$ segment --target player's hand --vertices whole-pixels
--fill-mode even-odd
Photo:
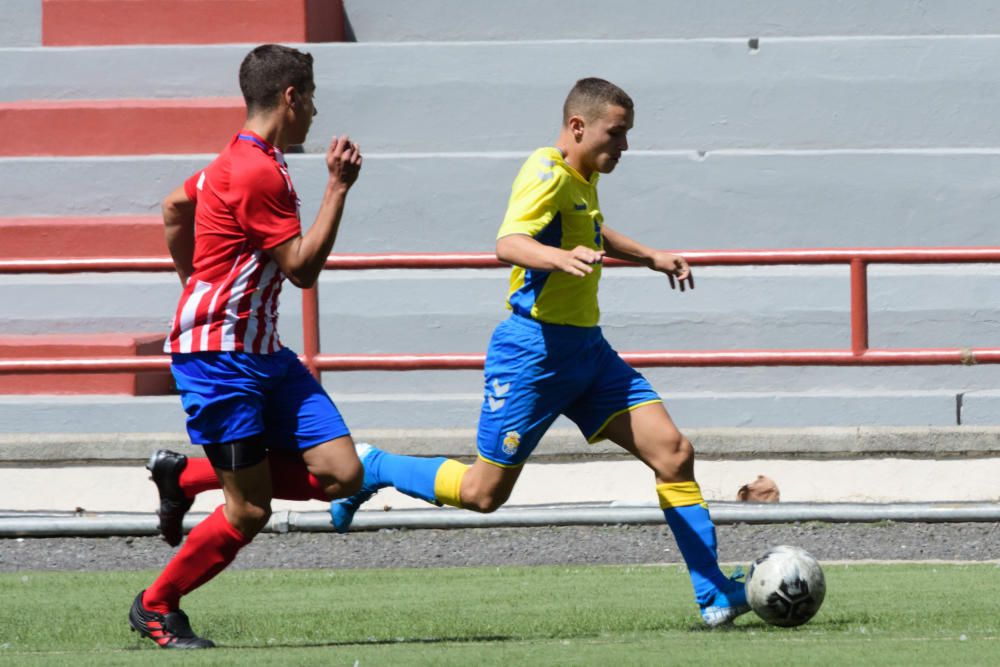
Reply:
[[[651,267],[652,269],[666,274],[669,280],[672,289],[676,289],[678,284],[682,293],[687,288],[694,289],[694,279],[690,267],[685,259],[679,255],[663,252],[658,252],[653,257]]]
[[[559,270],[574,276],[583,277],[593,272],[593,266],[602,263],[605,252],[601,250],[596,250],[583,246],[577,246],[571,250],[562,252],[561,260],[558,264]]]
[[[339,137],[333,136],[325,155],[326,163],[329,173],[330,184],[342,188],[345,192],[356,182],[362,165],[362,157],[359,145],[350,141],[346,134]]]

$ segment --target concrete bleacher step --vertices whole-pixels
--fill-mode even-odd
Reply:
[[[218,152],[246,119],[243,98],[220,97],[215,98],[179,99],[55,100],[36,100],[0,103],[0,126],[6,139],[0,147],[0,156],[184,154]]]
[[[306,12],[343,4],[346,39],[363,42],[590,39],[621,39],[788,36],[1000,34],[1000,14],[989,0],[959,3],[916,3],[911,0],[886,0],[876,3],[854,0],[832,3],[822,1],[768,0],[735,4],[727,0],[630,0],[625,4],[593,2],[577,3],[570,13],[557,3],[539,3],[535,0],[423,0],[419,4],[408,0],[326,0],[307,4]],[[255,1],[253,11],[221,24],[177,26],[173,17],[165,17],[175,34],[212,36],[208,31],[224,31],[227,38],[258,17],[251,15],[263,7],[265,17],[286,29],[281,33],[268,32],[256,40],[257,33],[222,41],[321,41],[307,35],[302,37],[301,12],[296,6],[275,16],[267,16],[268,5]],[[0,24],[0,45],[19,46],[41,44],[42,0],[18,0],[5,4],[5,21]],[[165,3],[176,11],[224,11],[241,0],[215,1],[208,3]],[[83,0],[63,0],[67,8],[82,11]],[[88,25],[98,19],[115,20],[102,14],[96,18],[91,14],[81,18]],[[187,8],[184,4],[216,5],[215,9]],[[120,33],[121,40],[136,39],[130,34]],[[80,30],[68,25],[67,32]],[[143,26],[147,33],[155,28]]]
[[[164,334],[99,333],[101,334],[86,334],[32,335],[28,336],[0,335],[0,359],[20,359],[74,357],[130,357],[162,354]],[[77,374],[46,373],[42,374],[0,374],[0,394],[34,395],[39,394],[124,394],[139,396],[170,394],[174,390],[170,372],[149,372],[151,373]]]
[[[675,422],[683,428],[732,428],[888,426],[957,426],[961,407],[962,423],[994,424],[989,411],[996,407],[998,399],[960,405],[960,391],[946,387],[933,391],[840,391],[797,393],[767,392],[697,393],[664,393],[665,403]],[[69,433],[139,433],[184,432],[184,412],[177,396],[126,396],[92,395],[82,396],[26,395],[0,397],[0,420],[6,433],[58,432]],[[412,430],[476,428],[483,394],[475,390],[444,395],[416,393],[408,394],[355,393],[329,386],[328,390],[349,425],[356,429],[369,428]],[[556,428],[576,428],[562,416],[555,423]],[[922,417],[915,423],[914,412]]]
[[[608,338],[621,350],[789,348],[794,349],[848,348],[850,340],[848,274],[843,267],[698,267],[696,290],[684,293],[670,290],[664,277],[639,268],[608,268],[602,286],[602,325]],[[505,316],[506,273],[503,269],[463,270],[326,271],[319,281],[321,340],[323,350],[359,353],[483,352],[492,327]],[[998,318],[992,309],[983,309],[1000,287],[1000,268],[980,265],[916,267],[871,267],[869,276],[870,338],[871,347],[994,347]],[[24,274],[0,276],[0,333],[99,332],[95,327],[127,331],[166,330],[182,288],[173,272],[145,273]],[[301,300],[299,291],[286,284],[281,297],[281,334],[287,344],[300,347]]]
[[[42,43],[47,46],[142,44],[189,44],[338,41],[344,38],[343,6],[338,0],[181,0],[44,0],[42,15]]]
[[[608,225],[656,247],[678,249],[951,246],[996,245],[993,223],[1000,215],[993,174],[1000,173],[1000,150],[959,152],[928,151],[911,153],[852,151],[835,152],[711,153],[703,160],[693,153],[632,152],[601,184],[601,205]],[[509,196],[511,182],[528,152],[467,155],[402,155],[366,153],[364,169],[350,196],[337,242],[338,252],[490,251]],[[213,158],[211,154],[184,156],[61,158],[0,158],[0,209],[8,216],[156,215],[163,197]],[[302,200],[302,219],[307,227],[314,219],[327,177],[322,154],[289,155],[291,175]]]
[[[1000,453],[1000,428],[988,425],[955,426],[874,426],[759,428],[753,427],[684,427],[684,432],[694,443],[699,461],[745,461],[755,466],[759,460],[821,461],[836,468],[838,459],[854,459],[866,465],[879,464],[871,459],[888,459],[879,463],[887,466],[900,465],[900,459],[927,459],[935,466],[945,465],[941,459],[979,459]],[[103,432],[41,431],[33,433],[0,432],[0,467],[46,467],[52,474],[52,466],[117,465],[141,466],[156,448],[169,448],[200,457],[201,451],[192,447],[182,426],[176,425],[166,432]],[[371,428],[355,424],[351,434],[360,442],[369,442],[391,452],[427,456],[473,457],[476,432],[474,427],[411,429]],[[623,450],[606,441],[588,445],[575,427],[559,425],[546,432],[525,472],[542,463],[630,458]],[[80,469],[73,467],[73,477],[79,477]],[[141,479],[148,486],[148,474]],[[117,412],[121,404],[111,407]]]
[[[686,295],[670,291],[662,279],[642,269],[612,269],[605,276],[603,330],[617,350],[782,349],[846,348],[849,344],[846,272],[814,267],[771,269],[701,269],[697,290]],[[977,366],[834,368],[650,368],[642,370],[669,401],[697,393],[684,417],[707,420],[715,404],[721,421],[780,424],[778,416],[825,423],[841,417],[825,413],[843,409],[867,419],[899,419],[903,406],[910,405],[919,424],[928,417],[936,423],[954,413],[960,393],[993,389],[1000,380],[1000,365]],[[322,351],[333,353],[411,353],[484,352],[493,325],[506,315],[502,306],[504,270],[326,272],[320,286]],[[99,332],[113,330],[166,331],[180,288],[175,275],[159,274],[7,275],[0,280],[0,309],[8,314],[0,330],[10,334]],[[976,273],[976,267],[931,267],[931,273],[914,277],[893,266],[884,275],[872,271],[872,346],[877,347],[993,347],[996,320],[976,310],[997,288],[997,270]],[[412,416],[420,423],[446,418],[446,412],[466,420],[483,384],[478,371],[425,371],[400,373],[356,372],[326,373],[323,380],[330,392],[346,394],[359,413],[379,424],[389,405],[403,428]],[[286,345],[302,351],[299,293],[290,287],[282,298],[281,335]],[[456,406],[432,415],[426,411],[439,403]],[[816,397],[831,394],[841,396],[834,401]]]
[[[360,42],[395,41],[610,39],[753,37],[784,35],[836,35],[997,34],[1000,30],[1000,11],[989,1],[957,3],[916,3],[911,0],[885,0],[876,3],[853,0],[836,2],[785,0],[759,0],[738,4],[725,0],[628,0],[622,3],[576,2],[571,13],[558,3],[540,3],[535,0],[423,0],[419,4],[408,0],[343,0],[352,36]]]
[[[165,257],[167,253],[162,219],[154,216],[108,216],[104,217],[46,217],[0,218],[0,259],[100,258],[105,257]]]
[[[4,2],[4,20],[0,22],[0,44],[4,47],[38,47],[41,43],[41,13],[42,0],[24,0],[17,2]]]
[[[528,151],[555,138],[563,98],[575,79],[597,74],[622,84],[636,101],[636,124],[629,138],[634,150],[777,150],[965,148],[1000,145],[1000,127],[988,119],[1000,102],[1000,73],[991,64],[1000,60],[1000,35],[916,37],[773,38],[752,52],[744,39],[334,44],[308,45],[315,58],[317,115],[306,148],[319,151],[332,134],[351,133],[368,153]],[[229,97],[239,95],[236,73],[248,45],[53,49],[0,49],[0,70],[6,73],[0,101],[85,98]]]

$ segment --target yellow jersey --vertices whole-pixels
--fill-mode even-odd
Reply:
[[[588,181],[566,163],[561,151],[553,147],[536,149],[522,166],[514,182],[505,217],[497,235],[497,239],[514,234],[525,234],[546,245],[568,250],[581,245],[598,251],[603,249],[602,222],[596,188],[599,175],[595,172]],[[514,266],[511,272],[507,305],[514,313],[546,323],[587,327],[596,326],[599,320],[599,310],[597,297],[601,266],[595,265],[593,272],[582,278],[558,271],[540,271]]]

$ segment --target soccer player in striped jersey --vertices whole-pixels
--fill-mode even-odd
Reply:
[[[348,429],[334,404],[293,352],[282,346],[277,329],[278,298],[285,277],[301,288],[314,285],[334,244],[348,192],[360,173],[361,151],[347,136],[334,137],[324,157],[329,179],[313,226],[303,235],[299,217],[299,202],[283,155],[288,146],[304,142],[315,113],[312,56],[281,45],[263,45],[252,50],[241,63],[239,81],[247,106],[247,121],[214,161],[165,198],[163,206],[166,241],[184,289],[164,348],[172,355],[172,370],[187,416],[187,429],[192,443],[203,447],[207,458],[190,467],[183,456],[159,450],[148,464],[161,494],[160,521],[169,543],[180,542],[180,521],[192,502],[183,492],[183,472],[188,472],[188,484],[222,487],[226,502],[191,531],[187,540],[152,585],[135,598],[128,617],[131,627],[164,648],[208,648],[215,644],[195,634],[179,604],[180,598],[211,579],[231,562],[269,520],[271,497],[329,499],[350,495],[362,487],[363,471]]]
[[[714,525],[694,475],[694,448],[676,427],[652,386],[608,345],[599,328],[597,294],[603,256],[633,261],[667,275],[672,287],[694,287],[690,269],[682,257],[649,248],[604,225],[596,188],[599,175],[612,172],[628,147],[627,135],[634,122],[633,102],[622,89],[603,79],[589,78],[578,81],[565,100],[562,128],[555,146],[538,149],[526,160],[515,181],[496,245],[497,258],[512,265],[507,304],[513,315],[496,327],[486,357],[484,394],[478,430],[478,459],[469,467],[455,460],[395,455],[363,444],[358,451],[365,469],[365,487],[352,497],[332,502],[331,515],[335,529],[346,533],[357,508],[380,488],[390,486],[425,501],[492,513],[507,500],[527,458],[556,417],[563,413],[577,424],[589,442],[610,439],[647,465],[655,475],[655,492],[689,570],[701,616],[710,627],[725,624],[749,610],[743,585],[737,577],[727,578],[719,569]]]

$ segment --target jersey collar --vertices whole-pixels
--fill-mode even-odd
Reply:
[[[255,133],[247,129],[243,129],[234,136],[234,141],[246,141],[255,145],[269,155],[274,155],[277,150],[274,146]]]
[[[247,129],[244,129],[237,133],[233,140],[234,142],[239,141],[246,141],[255,145],[264,152],[275,159],[279,164],[284,165],[285,161],[282,151],[257,134]]]
[[[553,159],[557,160],[572,176],[583,183],[587,183],[592,186],[596,186],[600,175],[596,170],[591,176],[589,180],[585,178],[576,170],[566,162],[565,157],[560,149],[555,147],[549,147],[548,149]]]

